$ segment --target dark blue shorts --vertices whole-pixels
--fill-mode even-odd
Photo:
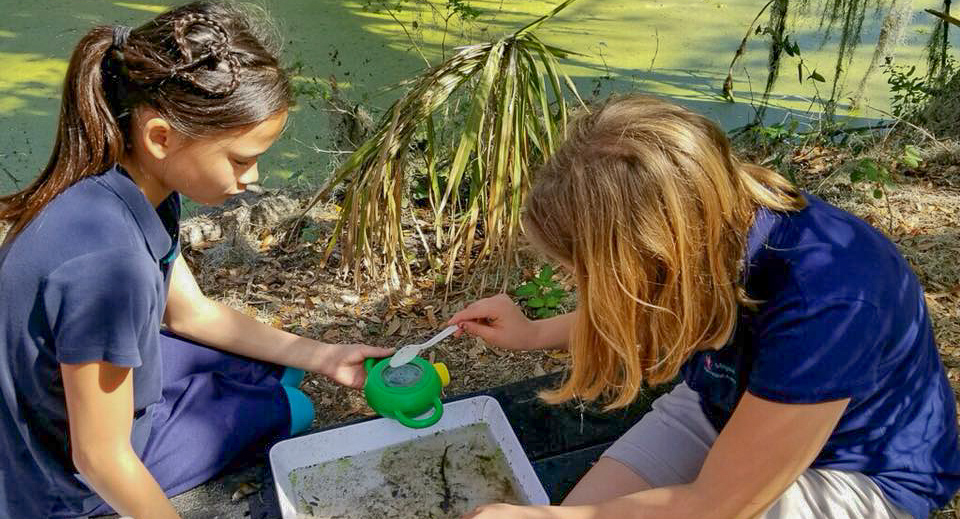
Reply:
[[[200,345],[163,332],[160,340],[163,359],[163,401],[153,408],[153,426],[144,451],[143,462],[168,496],[176,495],[199,485],[213,477],[239,456],[261,451],[274,442],[289,436],[290,412],[286,395],[280,383],[283,367],[238,356]],[[113,513],[112,509],[101,500],[92,516]]]

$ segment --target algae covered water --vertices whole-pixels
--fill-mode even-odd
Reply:
[[[386,2],[366,0],[266,0],[258,2],[279,22],[285,42],[284,62],[305,67],[294,79],[301,98],[281,139],[263,158],[259,169],[263,185],[278,187],[299,182],[322,183],[341,159],[330,107],[317,101],[309,92],[325,92],[333,76],[347,98],[378,115],[403,89],[388,88],[427,68],[421,53],[434,66],[450,54],[453,46],[499,38],[550,11],[558,0],[475,0],[452,2],[445,0]],[[726,129],[738,127],[752,120],[754,93],[759,98],[767,77],[768,38],[761,34],[752,38],[734,76],[735,104],[726,102],[720,92],[732,58],[749,25],[765,2],[750,0],[659,0],[655,1],[581,0],[537,31],[543,41],[581,54],[560,63],[584,95],[640,91],[669,97],[720,122]],[[59,108],[60,91],[70,52],[85,31],[97,24],[139,26],[174,2],[91,0],[83,2],[0,0],[5,15],[0,22],[0,63],[6,73],[0,76],[0,116],[5,126],[0,135],[0,195],[23,188],[36,177],[50,156]],[[858,116],[879,117],[868,105],[889,111],[889,86],[879,71],[863,83],[879,35],[885,28],[884,14],[891,2],[870,2],[861,21],[863,44],[851,61],[843,61],[843,73],[850,77],[839,99],[844,101],[864,83],[866,100]],[[827,30],[820,23],[820,15],[836,2],[789,2],[802,23],[789,36],[801,46],[805,65],[826,75],[836,68],[838,40],[849,39],[837,28],[829,42],[821,42]],[[942,9],[943,0],[918,0],[891,3],[906,11],[906,27],[895,43],[897,63],[925,70],[924,51],[934,20],[923,8]],[[796,58],[784,60],[783,73],[772,99],[771,122],[780,122],[788,109],[805,113],[817,94],[815,81],[799,81],[791,72],[797,65]],[[480,11],[477,19],[460,23],[451,6],[462,5]],[[403,10],[376,9],[374,5],[403,4]],[[960,31],[949,32],[954,46],[960,45]],[[766,13],[759,25],[768,25]]]
[[[525,503],[504,455],[485,424],[474,424],[377,450],[297,469],[291,472],[290,476],[298,519],[369,519],[389,517],[399,519],[459,519],[464,514],[483,504],[503,502],[517,504]]]

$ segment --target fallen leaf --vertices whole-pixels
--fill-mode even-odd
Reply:
[[[476,357],[484,353],[488,349],[482,339],[476,337],[473,346],[468,350],[468,354],[472,357]]]
[[[245,482],[240,485],[233,493],[231,497],[231,501],[236,502],[249,496],[259,491],[261,487],[261,483],[249,482]]]
[[[400,328],[402,324],[402,320],[398,318],[394,318],[394,319],[390,321],[384,334],[386,336],[391,336],[395,334]]]
[[[262,252],[268,250],[271,245],[276,241],[274,235],[270,234],[260,241],[259,247]]]
[[[491,352],[496,356],[498,357],[502,357],[506,355],[509,355],[509,351],[499,348],[494,347],[490,347],[489,350]]]
[[[400,335],[405,337],[410,335],[412,327],[412,324],[410,320],[403,320],[400,330]]]

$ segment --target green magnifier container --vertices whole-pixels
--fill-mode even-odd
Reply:
[[[366,400],[372,409],[382,416],[395,419],[405,426],[416,429],[430,427],[442,417],[443,409],[440,399],[442,388],[449,384],[450,379],[447,367],[442,363],[431,364],[420,357],[415,357],[410,363],[394,368],[389,367],[389,358],[379,359],[368,358],[363,363],[368,375],[363,389]],[[429,416],[419,417],[433,410]]]

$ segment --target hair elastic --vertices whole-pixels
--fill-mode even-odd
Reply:
[[[131,27],[122,25],[117,25],[113,27],[113,47],[120,49],[125,45],[130,34],[132,30]]]

